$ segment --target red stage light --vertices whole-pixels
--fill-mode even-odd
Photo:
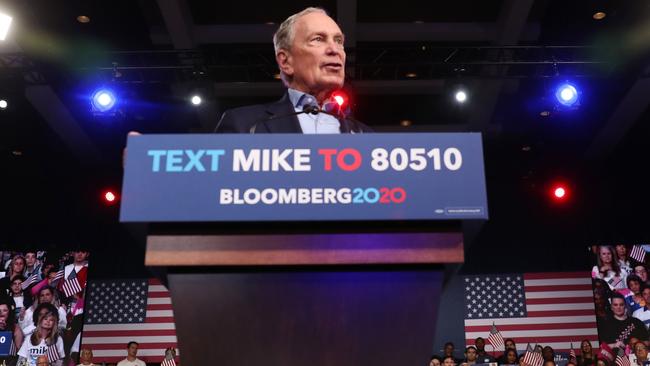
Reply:
[[[108,191],[104,193],[104,198],[107,203],[111,204],[115,202],[117,198],[117,197],[113,192],[109,191]]]
[[[559,202],[567,200],[569,195],[569,191],[566,185],[561,184],[557,184],[553,186],[552,191],[552,196],[554,200]]]
[[[339,106],[339,107],[343,107],[347,102],[348,98],[346,94],[340,91],[336,91],[338,92],[333,93],[332,97]]]

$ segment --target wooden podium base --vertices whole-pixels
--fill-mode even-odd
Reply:
[[[458,231],[420,232],[413,230],[367,233],[356,231],[340,232],[275,234],[283,231],[245,233],[243,229],[223,234],[207,233],[202,229],[203,235],[167,229],[150,235],[147,240],[146,265],[167,271],[167,280],[172,298],[182,365],[204,365],[361,366],[426,365],[430,357],[443,278],[442,263],[463,262],[462,234]]]
[[[201,274],[177,273],[167,275],[172,296],[182,365],[272,365],[294,366],[426,365],[430,355],[435,329],[438,304],[442,281],[442,270],[375,270],[358,270],[242,272]]]

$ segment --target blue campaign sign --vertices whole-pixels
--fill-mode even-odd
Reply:
[[[12,332],[8,331],[0,331],[0,356],[5,356],[9,355],[10,351],[10,347],[12,342]]]
[[[308,135],[286,134],[248,135],[244,134],[160,135],[129,136],[121,205],[121,222],[168,222],[350,220],[431,220],[488,219],[481,135],[476,133],[454,133],[378,134]]]

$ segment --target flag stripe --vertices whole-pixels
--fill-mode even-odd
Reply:
[[[567,315],[577,315],[575,316],[584,315],[590,315],[594,313],[593,305],[591,308],[582,310],[565,310],[543,311],[529,311],[528,314],[531,317],[549,317]]]
[[[525,286],[541,286],[564,285],[586,285],[591,286],[591,279],[588,273],[586,277],[574,278],[564,278],[542,279],[525,279],[524,282]]]
[[[502,324],[544,324],[567,323],[589,323],[596,324],[595,316],[563,316],[549,317],[527,318],[513,318],[491,319],[465,319],[465,325],[471,326],[484,325],[491,326],[493,321],[501,330]],[[487,327],[487,328],[489,332],[489,327]]]
[[[160,342],[156,342],[150,341],[145,343],[138,347],[139,354],[141,350],[148,349],[164,349],[170,347],[175,347],[176,341],[167,341],[161,340]],[[93,350],[102,350],[121,349],[125,354],[126,350],[125,346],[128,341],[121,343],[118,342],[114,343],[101,343],[93,345]],[[137,342],[137,337],[132,339]],[[164,353],[160,356],[164,358]],[[114,337],[117,339],[118,337]]]
[[[527,299],[527,304],[555,304],[578,303],[593,303],[593,295],[582,297],[552,298],[546,299],[542,298],[538,299]]]
[[[584,328],[562,329],[556,329],[540,330],[542,329],[532,330],[514,330],[506,332],[503,332],[504,337],[510,338],[535,337],[551,337],[556,335],[561,336],[572,336],[593,335],[597,334],[597,328]],[[471,338],[484,337],[486,332],[466,332],[466,337]]]
[[[593,297],[593,290],[586,291],[585,289],[581,291],[551,291],[531,292],[527,292],[526,297],[532,299],[544,299],[555,298],[576,297],[582,297],[584,298],[589,297]]]
[[[524,281],[525,286],[524,289],[527,292],[532,292],[555,291],[592,291],[592,287],[591,283],[587,284],[582,284],[560,285],[556,286],[548,285],[544,286],[534,285],[529,285],[528,281]]]
[[[539,279],[559,279],[576,278],[580,278],[584,279],[586,278],[590,278],[590,272],[541,272],[539,273],[524,273],[524,280]]]
[[[549,304],[533,305],[529,305],[526,307],[528,311],[535,311],[558,310],[591,310],[591,313],[593,313],[594,307],[593,301],[592,303],[582,303],[560,304]]]
[[[504,337],[506,331],[534,330],[553,329],[562,329],[566,328],[579,329],[597,329],[595,320],[593,323],[572,323],[540,324],[511,325],[505,325],[497,324],[498,328],[504,333]],[[466,332],[489,332],[490,326],[465,326]]]

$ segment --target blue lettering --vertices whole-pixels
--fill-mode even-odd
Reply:
[[[152,171],[154,172],[158,172],[160,168],[160,158],[166,154],[166,150],[148,150],[148,155],[153,157],[152,167]]]
[[[206,150],[206,155],[212,156],[211,157],[211,171],[215,172],[218,171],[219,167],[219,157],[224,155],[225,153],[226,152],[222,149],[218,149],[220,150]]]
[[[184,168],[179,164],[182,164],[182,160],[183,150],[167,150],[166,171],[169,172],[181,172]]]
[[[200,158],[204,155],[205,151],[206,150],[199,150],[195,153],[191,150],[185,150],[185,153],[189,158],[190,159],[184,169],[184,172],[187,172],[191,170],[195,166],[197,171],[203,172],[206,170],[205,169],[200,161]]]

